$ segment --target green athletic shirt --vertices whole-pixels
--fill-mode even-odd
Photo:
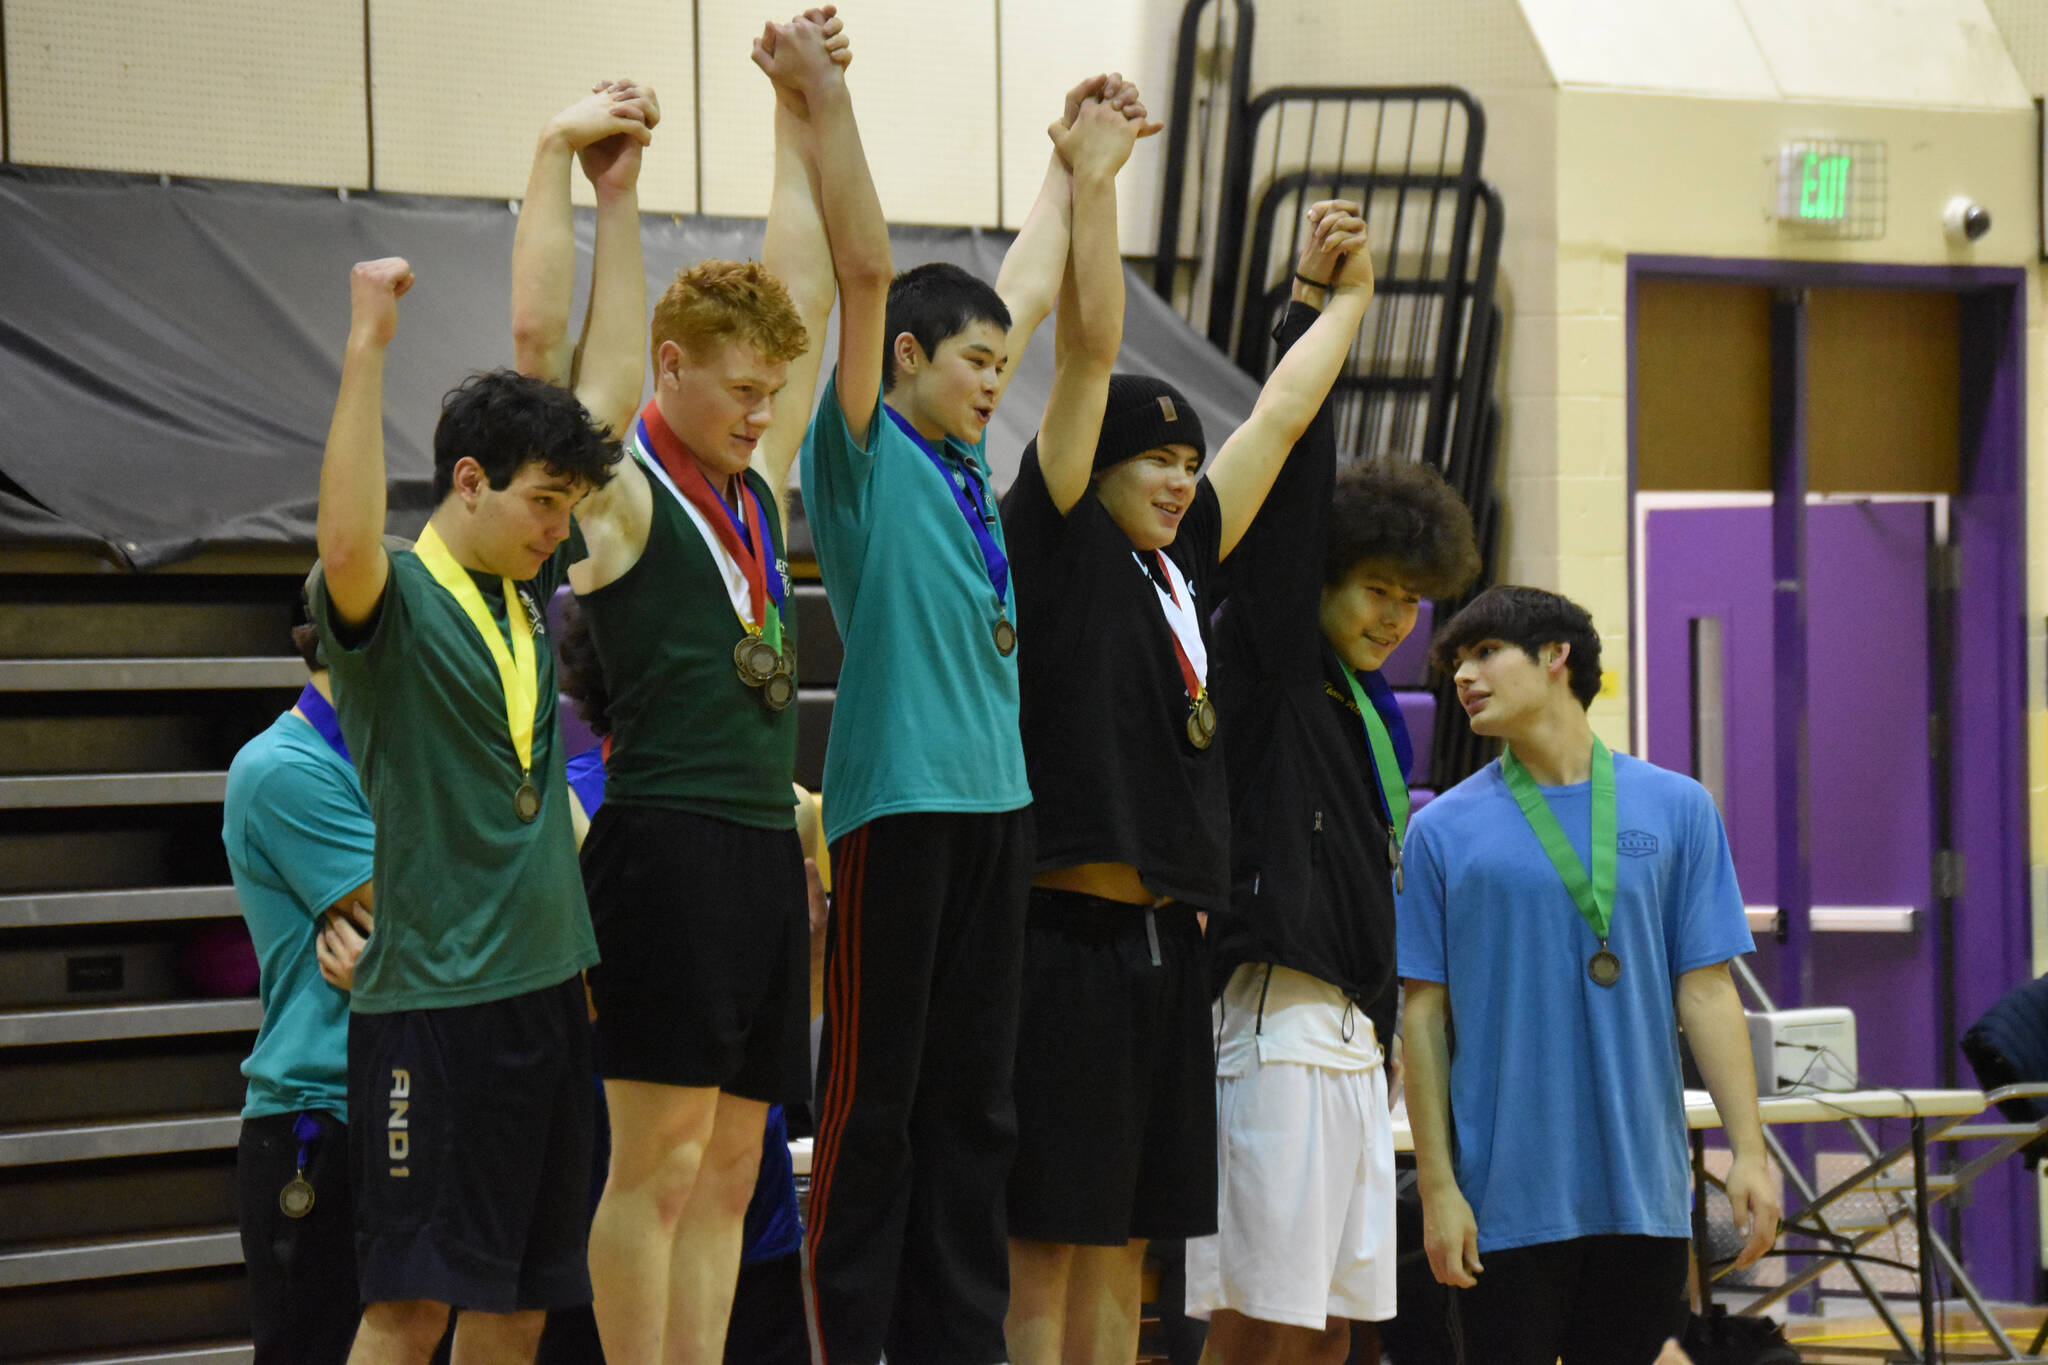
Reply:
[[[411,550],[393,552],[383,601],[369,626],[340,633],[330,617],[323,579],[314,583],[313,612],[331,667],[337,712],[370,804],[376,831],[374,866],[376,926],[357,968],[350,1007],[361,1014],[452,1007],[508,998],[557,984],[597,960],[569,811],[557,719],[557,684],[543,607],[566,574],[573,537],[520,590],[534,632],[539,704],[534,724],[532,782],[542,799],[541,815],[528,825],[513,810],[521,773],[508,731],[502,683],[488,648],[461,607]],[[507,629],[501,579],[472,573],[501,632]]]
[[[678,809],[760,828],[794,828],[792,781],[796,762],[797,706],[772,713],[737,675],[732,650],[746,632],[733,608],[722,571],[692,519],[669,491],[650,475],[653,510],[645,549],[635,564],[616,580],[578,599],[598,654],[607,689],[613,743],[606,760],[606,800],[610,802]],[[789,593],[782,532],[773,497],[761,476],[750,470],[744,476],[770,521],[774,565]],[[787,648],[793,648],[793,619],[786,612],[781,623]]]

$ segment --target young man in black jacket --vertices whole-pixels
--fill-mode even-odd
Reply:
[[[1212,1319],[1206,1360],[1342,1360],[1352,1320],[1382,1320],[1393,1313],[1393,1171],[1388,1088],[1381,1074],[1394,1014],[1394,885],[1407,809],[1408,734],[1380,667],[1413,627],[1420,599],[1457,593],[1477,574],[1478,558],[1468,512],[1433,470],[1408,460],[1364,460],[1339,473],[1328,404],[1284,468],[1232,561],[1234,585],[1215,622],[1217,687],[1233,808],[1231,905],[1209,925],[1220,1002],[1218,1037],[1220,1234],[1188,1245],[1188,1312]],[[1284,351],[1315,321],[1326,284],[1298,274],[1293,300],[1275,335]]]

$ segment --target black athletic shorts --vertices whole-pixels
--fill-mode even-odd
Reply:
[[[1056,1243],[1119,1246],[1134,1238],[1191,1238],[1217,1231],[1216,1091],[1207,952],[1195,910],[1176,904],[1153,910],[1068,892],[1033,887],[1027,915],[1015,1085],[1019,1140],[1008,1188],[1008,1227],[1011,1237]]]
[[[686,812],[606,802],[594,817],[581,857],[601,962],[589,974],[597,1021],[599,1072],[606,1078],[719,1089],[744,1098],[779,1104],[802,1103],[810,1091],[808,902],[801,844],[794,830],[768,830]]]
[[[449,1008],[349,1016],[349,1134],[357,1211],[356,1243],[362,1301],[428,1300],[491,1313],[564,1307],[591,1301],[587,1256],[592,1129],[590,1032],[580,975],[553,986],[499,1001]]]

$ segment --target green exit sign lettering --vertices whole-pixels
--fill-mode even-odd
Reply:
[[[1780,145],[1778,158],[1776,217],[1782,228],[1799,235],[1847,238],[1875,238],[1883,235],[1886,209],[1885,145],[1878,141],[1805,139]]]

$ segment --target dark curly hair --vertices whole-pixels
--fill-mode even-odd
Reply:
[[[908,331],[928,356],[934,355],[941,343],[975,323],[987,320],[1007,334],[1012,322],[1008,308],[993,287],[961,267],[947,262],[929,262],[898,274],[891,282],[885,309],[885,390],[894,386],[898,378],[894,356],[894,338]]]
[[[605,737],[612,729],[608,714],[609,697],[597,651],[587,623],[573,594],[564,593],[559,604],[556,643],[558,663],[558,686],[594,734]]]
[[[551,476],[581,476],[593,489],[607,484],[622,453],[619,443],[593,424],[589,413],[571,391],[504,368],[472,375],[445,395],[434,436],[433,502],[438,505],[451,491],[455,467],[465,457],[481,465],[492,490],[504,490],[526,463],[540,462]]]
[[[1486,589],[1449,620],[1435,636],[1431,648],[1431,664],[1446,673],[1455,671],[1460,651],[1490,639],[1517,646],[1534,661],[1544,645],[1558,642],[1569,646],[1567,665],[1570,690],[1583,707],[1589,707],[1601,688],[1600,641],[1588,611],[1563,596],[1528,586],[1500,585]]]
[[[1333,588],[1362,563],[1382,566],[1424,597],[1439,598],[1455,595],[1468,587],[1481,569],[1471,518],[1463,502],[1432,467],[1406,458],[1380,458],[1358,461],[1341,469],[1336,479],[1325,555],[1324,582]]]

